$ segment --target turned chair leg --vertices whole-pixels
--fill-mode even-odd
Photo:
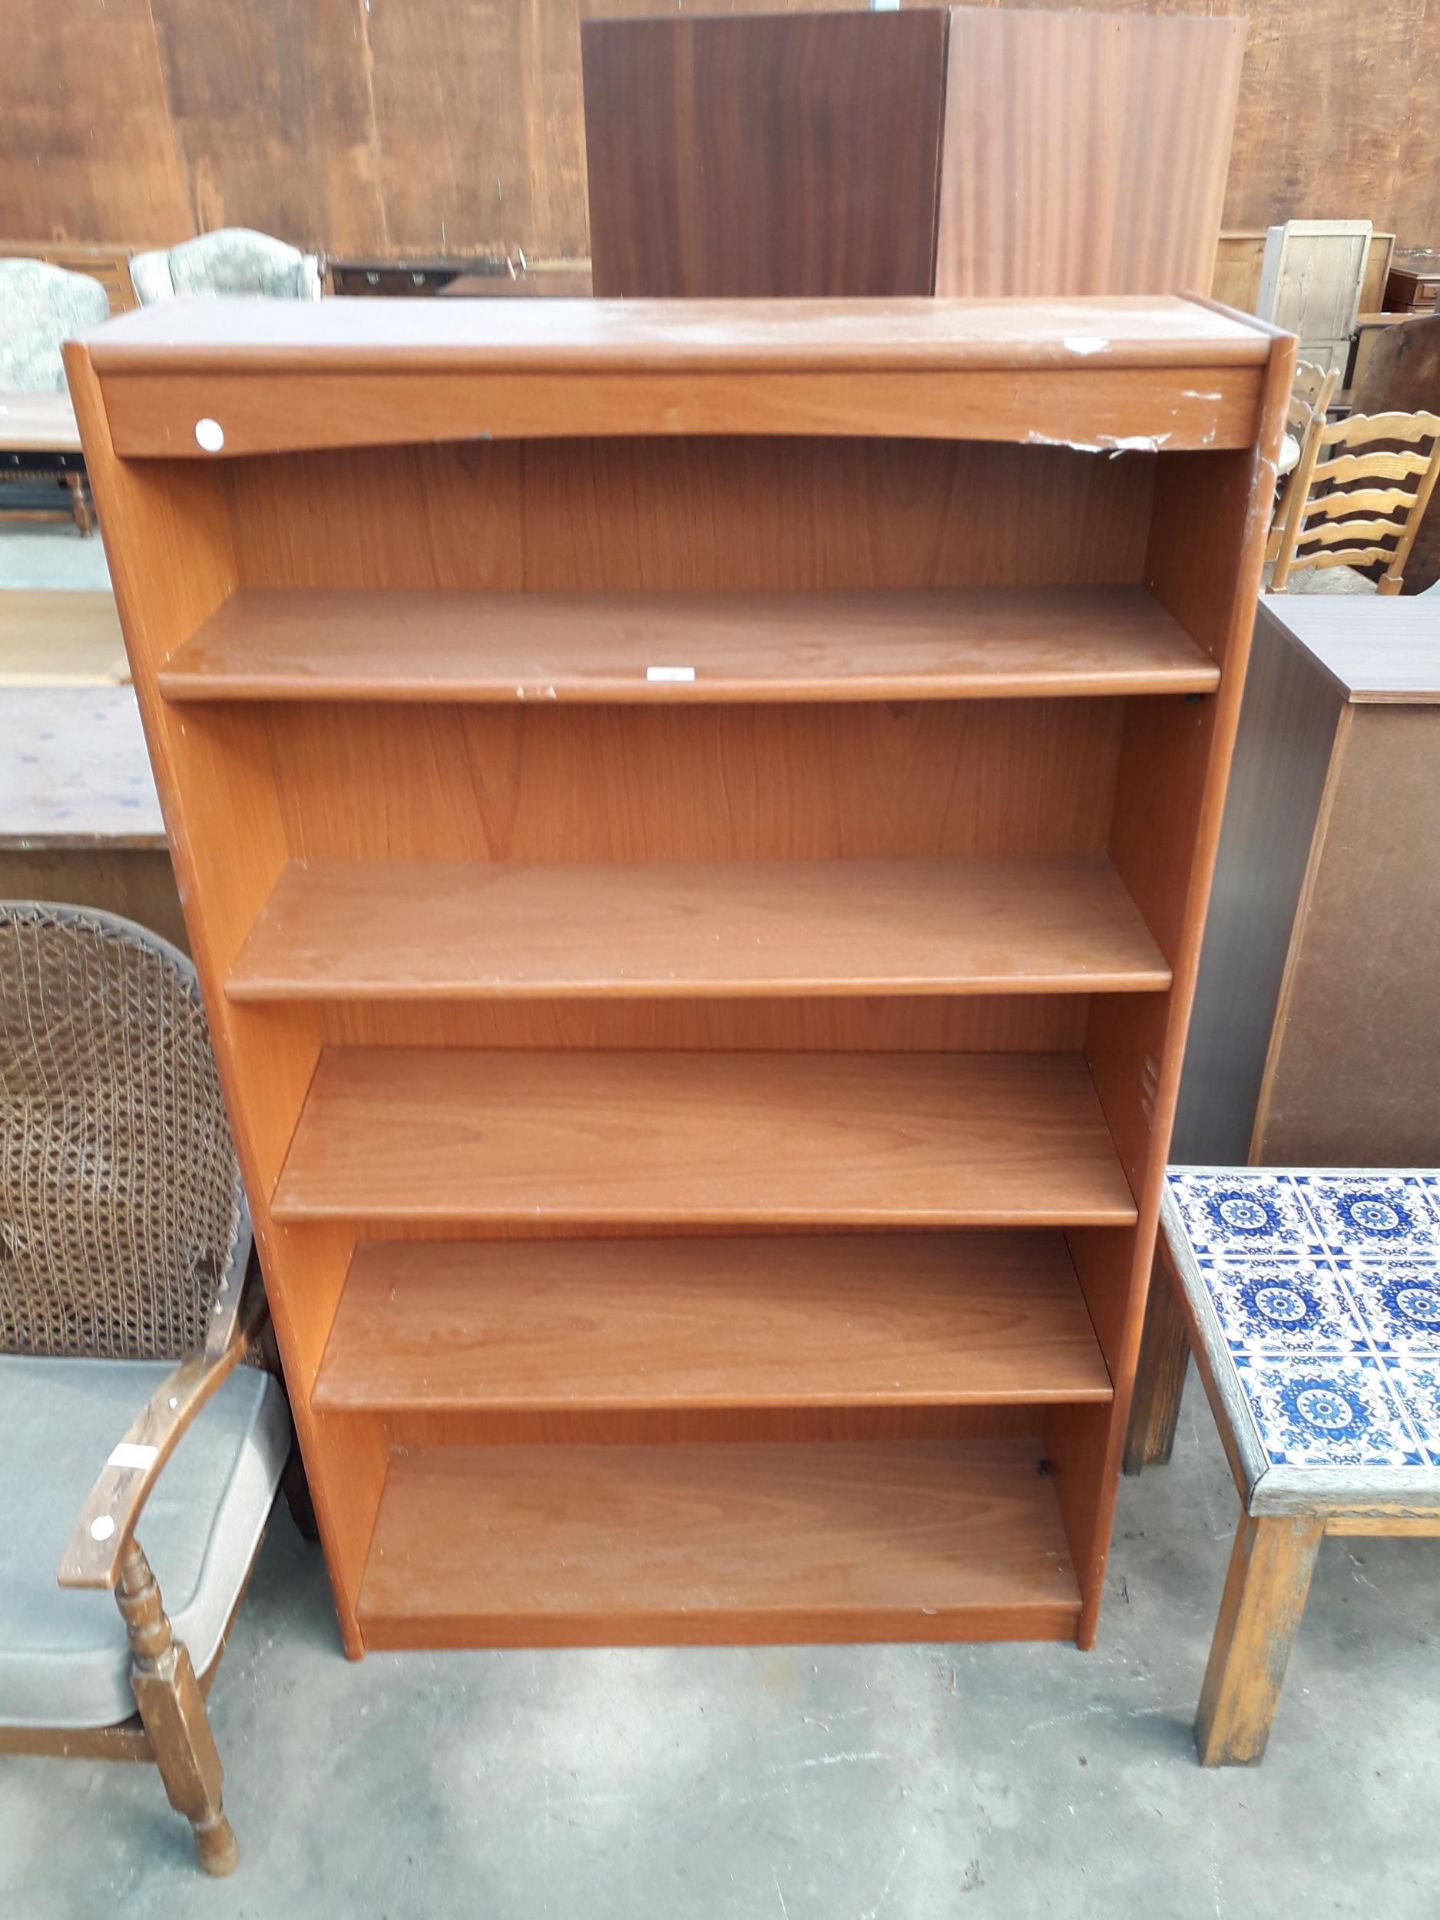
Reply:
[[[191,1821],[201,1867],[218,1877],[232,1871],[238,1858],[236,1840],[222,1806],[222,1769],[203,1699],[187,1649],[174,1641],[158,1585],[142,1548],[132,1540],[123,1557],[115,1596],[126,1625],[132,1656],[132,1687],[170,1804]]]
[[[1136,1475],[1147,1465],[1168,1463],[1172,1454],[1189,1354],[1188,1336],[1174,1286],[1161,1260],[1157,1260],[1152,1274],[1140,1356],[1123,1458],[1123,1472]]]
[[[1202,1765],[1254,1764],[1262,1758],[1305,1602],[1324,1525],[1323,1518],[1241,1516],[1195,1724],[1197,1749]]]

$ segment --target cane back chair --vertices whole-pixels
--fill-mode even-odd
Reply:
[[[251,1272],[251,1229],[192,965],[179,951],[133,923],[84,908],[0,901],[0,1399],[9,1459],[0,1483],[0,1750],[154,1760],[172,1805],[191,1821],[201,1865],[218,1875],[235,1865],[235,1840],[221,1803],[222,1772],[204,1702],[293,1443],[284,1389],[255,1360],[266,1328],[258,1270]],[[136,1531],[140,1520],[169,1597],[170,1613]]]

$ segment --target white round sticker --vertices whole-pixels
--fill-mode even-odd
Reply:
[[[197,421],[194,431],[196,441],[203,450],[210,452],[219,452],[223,447],[225,438],[223,429],[217,420],[207,417]]]

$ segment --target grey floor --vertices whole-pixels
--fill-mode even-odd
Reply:
[[[1434,1544],[1358,1540],[1326,1542],[1272,1744],[1261,1769],[1203,1772],[1194,1761],[1189,1727],[1224,1573],[1237,1503],[1209,1416],[1192,1381],[1174,1464],[1124,1484],[1099,1647],[1088,1656],[1060,1646],[728,1649],[372,1656],[352,1666],[340,1654],[321,1560],[278,1511],[211,1699],[242,1863],[228,1882],[204,1882],[150,1768],[0,1757],[0,1912],[9,1920],[148,1920],[148,1916],[532,1920],[727,1920],[920,1920],[1144,1915],[1147,1920],[1353,1915],[1369,1920],[1433,1920],[1440,1911]]]
[[[1368,1920],[1435,1920],[1440,1914],[1435,1544],[1340,1540],[1326,1543],[1270,1755],[1261,1769],[1205,1773],[1195,1765],[1189,1728],[1224,1575],[1237,1504],[1210,1419],[1192,1382],[1174,1465],[1123,1485],[1100,1646],[1089,1656],[1063,1647],[910,1647],[371,1656],[357,1667],[341,1657],[321,1561],[278,1511],[211,1700],[242,1862],[232,1880],[210,1884],[195,1872],[187,1833],[148,1767],[0,1757],[0,1920],[131,1920],[201,1914],[220,1920],[409,1920],[409,1916],[585,1920],[920,1920],[1144,1915],[1146,1920],[1352,1915]],[[60,529],[0,535],[0,585],[99,586],[106,579],[101,545]]]
[[[99,590],[111,584],[102,541],[98,535],[83,538],[73,526],[58,523],[29,527],[0,525],[0,588],[33,589]]]

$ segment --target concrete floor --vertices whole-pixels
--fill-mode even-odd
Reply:
[[[1434,1707],[1437,1546],[1426,1542],[1337,1541],[1326,1543],[1269,1758],[1261,1769],[1204,1773],[1195,1765],[1189,1729],[1224,1575],[1237,1504],[1203,1399],[1192,1384],[1174,1465],[1123,1486],[1100,1646],[819,1648],[371,1656],[357,1667],[341,1657],[322,1562],[278,1511],[211,1699],[242,1863],[232,1880],[210,1884],[194,1869],[188,1834],[148,1767],[0,1757],[0,1920],[135,1920],[201,1913],[216,1920],[450,1920],[727,1920],[952,1920],[1144,1915],[1146,1920],[1360,1916],[1364,1920],[1435,1920],[1440,1914],[1440,1854],[1432,1827],[1440,1738]],[[103,586],[103,548],[59,529],[0,534],[0,585]]]
[[[1425,1542],[1327,1541],[1268,1757],[1259,1770],[1200,1771],[1189,1729],[1228,1554],[1237,1502],[1202,1396],[1191,1382],[1175,1464],[1124,1484],[1100,1644],[1089,1656],[1061,1646],[788,1648],[370,1656],[354,1667],[340,1655],[322,1563],[278,1510],[211,1700],[242,1864],[228,1882],[208,1883],[193,1869],[188,1835],[148,1767],[0,1757],[0,1912],[9,1920],[134,1920],[204,1913],[208,1920],[450,1920],[727,1920],[959,1920],[1144,1915],[1146,1920],[1359,1916],[1363,1920],[1433,1920],[1440,1911],[1440,1856],[1433,1821],[1440,1736],[1435,1710],[1435,1545]]]

